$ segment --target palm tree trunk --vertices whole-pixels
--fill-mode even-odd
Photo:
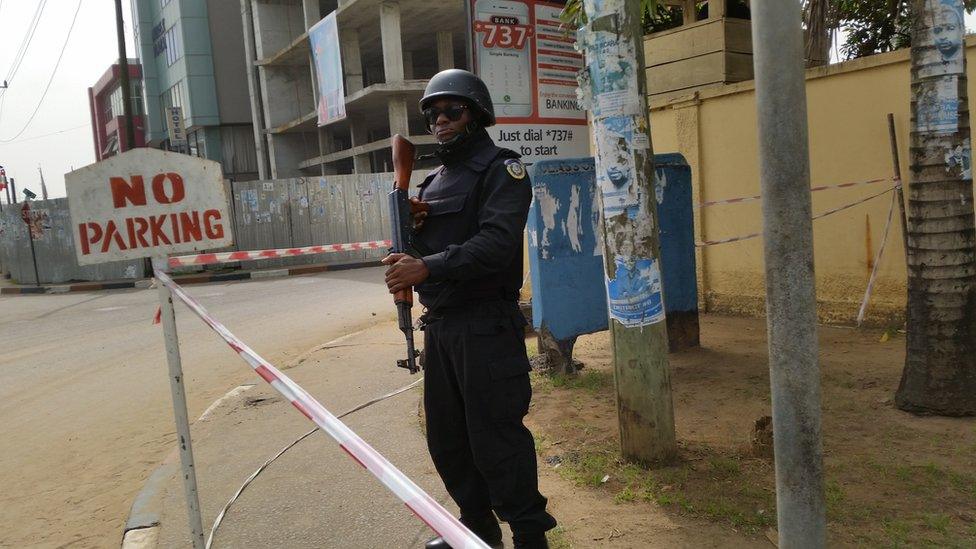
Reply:
[[[805,46],[805,58],[807,67],[815,67],[830,64],[830,50],[833,31],[830,20],[831,6],[831,0],[806,0],[804,8]]]
[[[911,177],[909,193],[909,219],[907,335],[906,362],[895,403],[900,409],[917,413],[959,416],[976,414],[976,246],[972,180],[970,162],[970,133],[962,0],[913,0]]]

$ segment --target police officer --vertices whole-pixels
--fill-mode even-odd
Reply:
[[[462,522],[490,546],[501,547],[501,530],[495,515],[511,526],[515,548],[548,548],[544,533],[557,523],[546,511],[546,499],[538,491],[537,464],[532,434],[523,424],[531,396],[524,336],[525,321],[517,302],[523,279],[523,234],[532,194],[529,179],[517,153],[495,146],[485,129],[495,123],[492,101],[485,83],[468,71],[453,69],[439,72],[430,80],[419,106],[438,145],[436,154],[443,164],[423,181],[417,200],[428,204],[428,212],[415,215],[418,256],[392,254],[386,258],[386,281],[391,294],[414,285],[427,312],[420,318],[425,326],[425,409],[429,452],[447,490],[460,508]],[[425,545],[430,549],[450,548],[446,541],[437,537]]]

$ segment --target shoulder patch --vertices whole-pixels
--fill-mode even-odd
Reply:
[[[506,170],[515,180],[523,180],[526,176],[526,168],[519,159],[509,159],[505,161]]]

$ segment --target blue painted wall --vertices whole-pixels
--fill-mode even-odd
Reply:
[[[666,314],[674,312],[694,312],[698,311],[692,191],[691,186],[691,170],[681,154],[656,154],[654,159],[659,220],[663,286]]]
[[[593,158],[540,161],[531,167],[533,201],[527,225],[533,294],[533,324],[538,331],[544,325],[556,339],[567,339],[573,336],[607,329],[607,310],[601,250],[596,235],[599,227],[598,210],[595,206],[596,189]]]
[[[533,323],[536,330],[546,327],[557,340],[608,329],[606,290],[602,251],[597,236],[600,227],[595,195],[597,191],[593,157],[575,159],[553,160],[535,163],[530,169],[534,197],[527,224],[532,288]],[[662,273],[666,314],[698,313],[690,168],[680,154],[655,155],[656,194],[660,224]]]

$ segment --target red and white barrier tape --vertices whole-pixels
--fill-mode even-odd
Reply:
[[[489,549],[487,545],[472,533],[436,501],[357,435],[296,383],[262,358],[208,313],[204,307],[189,295],[165,273],[155,270],[156,279],[170,289],[174,295],[209,326],[267,382],[284,397],[300,412],[336,441],[349,456],[375,476],[415,514],[453,547],[466,548]]]
[[[351,251],[388,248],[392,245],[390,240],[381,240],[364,242],[339,244],[322,245],[305,247],[231,252],[211,253],[181,256],[170,258],[168,263],[170,268],[254,260],[270,259]]]
[[[865,181],[845,183],[834,185],[821,186],[810,188],[811,192],[816,192],[828,190],[847,188],[889,181],[891,179],[883,178],[881,179],[874,179]],[[734,204],[760,200],[762,195],[754,195],[756,196],[743,197],[721,200],[703,202],[695,205],[695,208],[703,208],[713,206]]]
[[[882,192],[874,194],[854,202],[823,212],[812,217],[812,220],[817,220],[848,209],[884,195],[897,189],[901,186],[899,181],[895,186],[889,188]],[[760,237],[764,234],[760,232],[741,236],[718,240],[696,242],[696,247],[704,247],[748,240]]]

